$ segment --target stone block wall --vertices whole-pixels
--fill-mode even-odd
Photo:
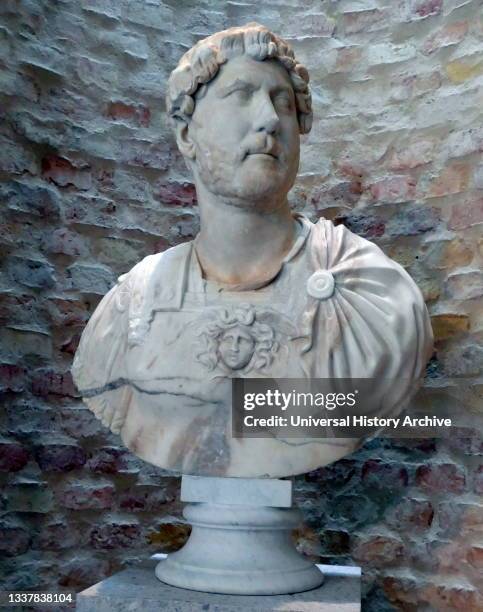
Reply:
[[[421,288],[431,314],[436,338],[435,353],[428,367],[426,385],[451,390],[466,382],[463,410],[473,417],[482,411],[483,329],[482,293],[483,152],[483,10],[479,0],[273,0],[269,3],[157,0],[4,0],[0,5],[0,392],[0,572],[3,589],[82,589],[152,552],[174,550],[184,542],[189,529],[180,521],[179,479],[138,460],[80,402],[68,371],[82,330],[97,304],[116,278],[146,255],[192,238],[198,229],[196,193],[165,123],[164,91],[167,77],[180,55],[198,39],[221,28],[257,20],[288,39],[311,73],[315,120],[311,134],[303,138],[300,177],[291,195],[292,207],[313,219],[324,216],[375,242],[408,270]],[[307,525],[295,534],[301,551],[322,562],[361,564],[364,572],[365,611],[482,610],[483,440],[471,420],[448,440],[373,440],[349,458],[296,479],[296,496]]]

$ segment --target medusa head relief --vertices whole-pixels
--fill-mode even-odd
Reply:
[[[200,331],[195,354],[198,361],[204,365],[209,371],[220,370],[226,374],[236,372],[240,374],[247,374],[251,372],[263,372],[272,363],[275,356],[280,349],[281,336],[287,333],[286,325],[277,325],[276,319],[280,316],[271,311],[256,311],[254,307],[249,305],[241,305],[230,308],[221,308],[211,313],[210,319]]]

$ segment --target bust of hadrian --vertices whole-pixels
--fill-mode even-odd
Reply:
[[[428,314],[418,288],[402,267],[387,257],[376,245],[323,218],[315,224],[290,210],[287,195],[295,181],[299,165],[300,135],[310,132],[312,117],[308,71],[297,60],[288,44],[263,26],[252,23],[242,27],[227,29],[200,41],[184,55],[170,77],[167,89],[167,111],[178,147],[192,173],[199,203],[200,231],[194,240],[148,256],[121,277],[100,303],[84,331],[73,365],[74,379],[86,404],[134,453],[155,465],[187,474],[241,477],[278,477],[301,473],[332,462],[355,450],[358,440],[314,439],[242,438],[231,437],[231,383],[233,377],[308,378],[380,378],[379,396],[385,398],[384,411],[397,410],[411,386],[422,374],[433,342]]]

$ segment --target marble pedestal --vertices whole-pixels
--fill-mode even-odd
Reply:
[[[156,567],[156,575],[160,580],[172,586],[206,592],[239,595],[269,595],[301,592],[319,587],[323,581],[323,575],[317,567],[298,553],[292,540],[291,533],[302,521],[301,513],[292,507],[292,484],[291,480],[218,478],[210,477],[182,476],[181,500],[188,503],[182,512],[192,527],[192,532],[185,546],[180,550],[171,554]]]
[[[164,584],[156,578],[154,571],[157,560],[152,560],[142,566],[123,571],[79,593],[77,597],[77,612],[200,612],[208,610],[221,612],[360,612],[360,569],[355,567],[329,566],[317,566],[324,574],[324,584],[320,587],[303,593],[267,596],[248,596],[213,594],[181,589]]]

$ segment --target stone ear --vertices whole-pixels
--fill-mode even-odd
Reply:
[[[195,149],[195,145],[190,135],[189,124],[184,121],[178,120],[176,123],[176,127],[175,129],[177,145],[180,151],[184,157],[189,159],[194,160],[196,156]]]

